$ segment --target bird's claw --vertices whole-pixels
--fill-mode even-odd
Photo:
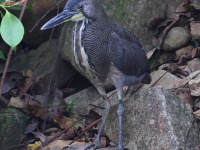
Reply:
[[[91,149],[92,148],[94,150],[100,148],[101,148],[101,146],[100,142],[95,140],[92,144],[87,145],[84,149],[85,150]]]

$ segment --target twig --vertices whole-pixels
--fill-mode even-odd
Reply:
[[[12,52],[13,54],[13,50],[14,49],[10,48],[6,62],[2,77],[0,84],[0,99],[2,96],[3,87],[6,76],[9,66],[11,60]],[[26,5],[28,1],[29,0],[26,0],[23,4],[23,5],[19,18],[19,20],[23,20],[21,19],[23,18],[26,7]]]

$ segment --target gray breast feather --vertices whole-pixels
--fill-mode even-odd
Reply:
[[[83,46],[84,44],[84,49],[88,56],[89,62],[93,69],[99,74],[99,78],[103,78],[105,79],[109,71],[109,66],[110,62],[108,54],[108,49],[109,45],[108,44],[108,40],[109,38],[108,33],[105,33],[105,29],[104,28],[100,26],[96,26],[94,23],[86,28],[83,34],[82,40]]]

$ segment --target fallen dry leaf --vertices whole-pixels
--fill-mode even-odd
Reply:
[[[28,145],[28,149],[30,150],[34,150],[40,146],[41,144],[41,142],[39,141],[34,142],[36,143],[30,144]]]
[[[82,128],[84,127],[84,124],[80,122],[78,122],[77,121],[77,119],[67,117],[63,116],[58,117],[60,118],[54,118],[54,121],[59,124],[60,127],[64,129],[66,129],[69,128],[69,129],[67,132],[66,137],[65,135],[65,140],[69,140],[74,139],[74,136],[75,138],[77,131],[75,131],[79,129],[79,127]],[[72,127],[71,126],[74,122],[77,122],[74,126]],[[72,128],[70,128],[68,127],[70,127]]]
[[[47,146],[44,147],[43,150],[56,149],[62,149],[68,146],[72,141],[67,140],[69,141],[60,140],[56,140],[54,141]],[[89,144],[85,142],[79,142],[75,141],[74,143],[69,146],[73,146],[71,147],[75,146],[80,147],[86,145],[84,144]]]
[[[191,90],[191,95],[194,96],[200,96],[200,75],[196,76],[196,77],[192,79],[188,82],[190,90]]]
[[[175,54],[176,52],[176,60],[180,59],[180,58],[189,54],[189,52],[190,54],[193,49],[193,47],[191,46],[187,46],[185,47],[184,47],[180,49],[176,50]]]
[[[198,117],[200,117],[200,110],[196,110],[198,111],[193,112],[194,115]]]
[[[25,108],[26,107],[26,103],[18,97],[11,97],[10,102],[8,104],[9,107],[21,108]]]
[[[189,0],[183,0],[177,7],[175,11],[176,13],[180,13],[187,12],[188,11],[188,7],[185,7],[190,3]]]
[[[196,71],[192,73],[187,77],[183,79],[179,80],[179,82],[177,83],[175,88],[185,87],[187,85],[189,81],[195,78],[200,75],[200,70],[198,71]]]
[[[35,103],[33,103],[34,101],[31,102],[31,104],[29,100],[29,104],[28,102],[27,107],[35,117],[40,117],[38,118],[44,119],[44,117],[45,111],[43,106],[35,101]]]

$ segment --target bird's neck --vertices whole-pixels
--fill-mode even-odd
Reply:
[[[84,64],[86,57],[82,57],[86,55],[82,55],[86,52],[84,52],[84,47],[82,45],[82,35],[83,31],[85,28],[85,24],[89,23],[88,22],[87,20],[80,20],[82,21],[77,21],[74,27],[73,36],[73,54],[75,62],[80,70],[81,71],[83,71],[85,67],[85,64]]]

